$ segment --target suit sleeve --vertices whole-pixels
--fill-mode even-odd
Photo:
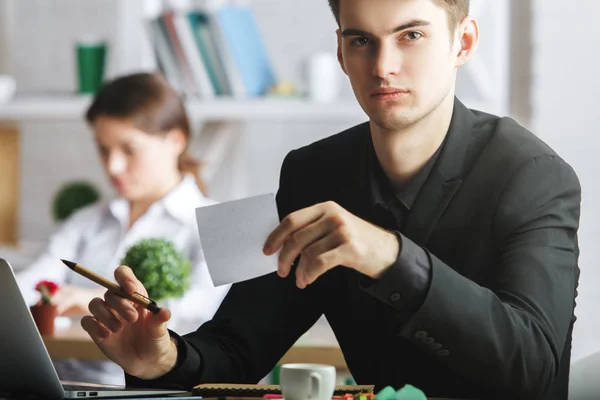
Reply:
[[[474,383],[497,388],[521,398],[535,398],[549,388],[558,372],[560,358],[573,315],[575,293],[579,271],[577,265],[578,252],[577,237],[580,209],[580,186],[574,170],[558,157],[542,156],[531,160],[520,167],[504,189],[495,212],[493,230],[498,249],[494,265],[487,266],[493,274],[490,284],[483,287],[467,279],[431,254],[431,283],[423,304],[403,326],[400,336],[428,350],[434,357]],[[427,340],[435,342],[437,346],[428,345]]]
[[[294,273],[283,279],[273,273],[233,285],[212,320],[205,323],[196,331],[181,337],[171,334],[177,341],[179,356],[175,368],[163,377],[152,380],[142,380],[126,374],[127,385],[141,387],[177,387],[190,389],[195,385],[201,383],[256,383],[266,375],[303,333],[311,327],[322,314],[323,294],[320,283],[303,290],[296,288]],[[300,162],[295,163],[290,160],[293,153],[289,153],[283,163],[277,200],[278,211],[281,219],[294,210],[294,196],[292,191],[295,180],[294,171],[302,170]]]

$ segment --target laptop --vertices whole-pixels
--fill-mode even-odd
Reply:
[[[39,397],[51,400],[57,400],[74,398],[131,397],[182,395],[189,392],[177,390],[167,390],[128,388],[121,386],[94,384],[75,384],[60,381],[53,364],[32,317],[28,307],[20,291],[11,266],[6,260],[0,258],[0,394],[0,398],[33,397]]]

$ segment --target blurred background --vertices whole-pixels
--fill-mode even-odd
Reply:
[[[161,47],[150,22],[164,17],[164,10],[171,9],[184,14],[194,10],[220,6],[225,1],[97,0],[0,0],[0,75],[15,79],[17,92],[0,103],[0,229],[2,241],[0,255],[24,266],[56,228],[50,205],[59,187],[66,182],[84,178],[99,187],[103,196],[111,196],[111,190],[98,161],[91,133],[81,117],[90,97],[78,94],[76,43],[91,35],[105,39],[107,46],[105,78],[165,66],[160,56]],[[595,56],[600,48],[600,3],[596,0],[473,0],[471,12],[479,18],[482,39],[476,58],[459,73],[458,96],[469,107],[512,117],[546,141],[575,168],[584,189],[580,233],[580,281],[572,360],[600,351],[600,318],[595,314],[600,301],[598,262],[600,234],[600,170],[595,162],[600,146],[597,130],[600,123],[597,95],[600,91],[600,57]],[[252,0],[234,2],[250,8],[258,26],[263,54],[280,90],[267,96],[203,95],[183,89],[196,133],[194,149],[207,163],[204,173],[210,196],[221,201],[277,191],[280,164],[289,150],[330,135],[367,119],[355,102],[347,81],[340,70],[332,71],[325,83],[332,85],[328,93],[312,93],[310,68],[321,59],[323,69],[335,53],[335,23],[325,0]],[[0,102],[3,87],[0,78]]]

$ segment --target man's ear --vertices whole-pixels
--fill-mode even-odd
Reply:
[[[337,57],[342,70],[346,74],[347,74],[344,63],[342,52],[342,40],[341,31],[339,27],[336,31],[337,39]]]
[[[459,25],[457,28],[457,32],[455,40],[458,45],[456,56],[456,67],[460,67],[467,63],[475,54],[479,40],[479,28],[476,20],[470,16],[467,16]]]

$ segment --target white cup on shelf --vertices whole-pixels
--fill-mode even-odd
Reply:
[[[335,54],[327,52],[319,52],[311,55],[305,60],[302,66],[302,73],[306,95],[310,100],[321,103],[327,103],[332,102],[338,99],[340,90],[341,76],[341,68]]]
[[[14,77],[9,75],[0,75],[0,103],[5,103],[11,100],[14,95],[16,91],[16,82]]]
[[[280,384],[283,396],[287,400],[331,400],[334,393],[336,378],[336,371],[334,366],[321,364],[301,364],[282,364],[280,371]]]

